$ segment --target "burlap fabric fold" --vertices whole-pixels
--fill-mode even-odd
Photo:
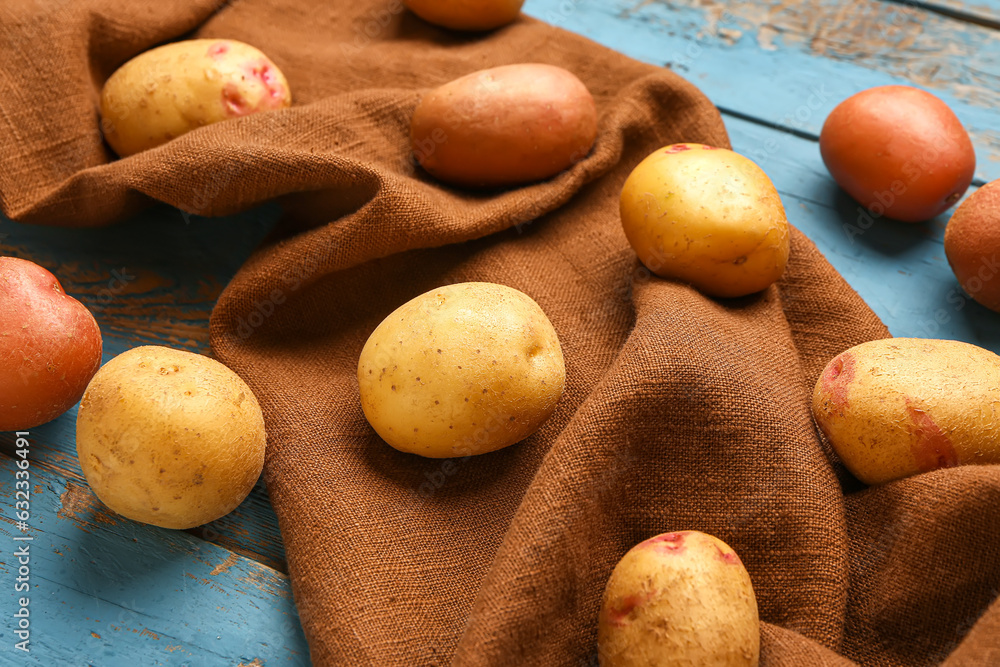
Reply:
[[[596,665],[596,618],[603,586],[614,564],[632,545],[658,532],[695,529],[715,534],[738,550],[752,577],[762,617],[762,665],[1000,665],[1000,467],[948,469],[868,490],[853,480],[818,437],[809,413],[810,389],[829,357],[854,344],[889,333],[804,236],[794,233],[791,265],[780,284],[755,297],[723,301],[707,299],[685,285],[652,277],[634,259],[618,220],[618,192],[631,167],[656,147],[681,140],[729,145],[719,114],[694,87],[669,71],[645,65],[530,18],[484,36],[457,35],[431,27],[403,10],[398,0],[235,0],[227,7],[211,1],[7,0],[0,5],[0,205],[11,218],[50,224],[106,224],[157,200],[203,215],[227,214],[281,196],[286,219],[222,294],[211,320],[213,352],[248,381],[264,406],[269,436],[265,476],[280,522],[298,608],[316,665]],[[367,335],[395,306],[437,285],[468,280],[499,282],[527,292],[545,309],[558,331],[567,361],[568,385],[557,413],[529,440],[491,455],[440,462],[397,453],[378,439],[363,417],[357,397],[356,361]],[[503,192],[470,192],[441,186],[413,166],[407,139],[408,119],[423,91],[476,69],[517,62],[545,62],[568,68],[587,84],[598,102],[601,134],[591,155],[551,181]],[[241,39],[266,51],[288,75],[296,105],[291,109],[209,126],[129,159],[115,161],[101,141],[95,105],[100,86],[117,65],[152,45],[186,35]]]

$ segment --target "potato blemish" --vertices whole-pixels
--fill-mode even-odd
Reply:
[[[958,458],[952,442],[926,411],[913,406],[907,398],[907,410],[912,422],[911,431],[914,437],[911,447],[917,465],[922,472],[958,466]]]
[[[659,535],[649,539],[642,543],[642,546],[651,547],[655,547],[664,552],[669,553],[680,553],[684,551],[684,539],[688,533],[681,532],[679,533],[670,533]]]
[[[229,115],[236,116],[243,116],[249,114],[252,110],[239,88],[235,83],[227,83],[223,88],[221,93],[223,105]]]
[[[625,625],[629,617],[636,608],[653,597],[654,592],[643,593],[633,593],[623,598],[618,606],[610,606],[608,609],[608,620],[612,625],[621,626]]]
[[[851,383],[854,379],[855,373],[855,359],[850,353],[842,353],[828,365],[822,377],[823,387],[829,397],[829,401],[834,408],[841,412],[849,407],[847,394]]]
[[[731,565],[742,564],[741,561],[735,551],[725,551],[716,543],[715,548],[720,559],[724,562]]]
[[[285,89],[279,80],[274,68],[271,64],[264,59],[259,59],[245,64],[244,69],[251,78],[257,79],[260,83],[267,91],[267,98],[278,103],[277,105],[272,105],[265,100],[259,105],[260,109],[279,108],[285,97]]]
[[[209,47],[207,53],[208,57],[217,58],[223,55],[229,51],[229,45],[225,42],[217,42]]]

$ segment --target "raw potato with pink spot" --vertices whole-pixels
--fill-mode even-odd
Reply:
[[[263,111],[287,108],[292,102],[287,80],[275,64],[259,50],[240,41],[219,39],[199,39],[168,44],[143,53],[124,64],[104,84],[100,105],[103,131],[108,142],[118,155],[123,157],[158,146],[202,126]]]
[[[734,550],[721,540],[696,530],[657,535],[633,547],[616,566],[606,586],[598,621],[598,653],[601,667],[652,667],[710,665],[721,667],[756,667],[759,663],[760,627],[756,600],[749,574]]]
[[[816,422],[846,467],[863,483],[879,484],[929,471],[961,465],[1000,463],[1000,356],[973,345],[957,341],[901,338],[865,342],[840,354],[827,365],[815,387],[812,406]]]
[[[767,175],[751,160],[732,151],[699,144],[681,143],[659,148],[636,166],[624,184],[620,200],[620,214],[625,235],[641,261],[654,274],[687,282],[705,294],[716,297],[740,297],[764,290],[782,276],[790,253],[790,231],[780,196]]]

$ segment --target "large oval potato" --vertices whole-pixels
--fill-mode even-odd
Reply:
[[[47,270],[33,262],[13,257],[0,257],[0,431],[25,430],[50,421],[70,409],[82,396],[87,385],[100,366],[102,355],[102,336],[96,320],[84,305],[66,293],[57,278]]]
[[[930,219],[954,205],[968,188],[974,176],[976,161],[973,144],[961,122],[947,104],[930,93],[910,86],[889,85],[872,88],[853,95],[842,102],[830,113],[822,128],[819,142],[822,159],[836,182],[853,198],[877,217],[883,215],[902,221],[918,222]]]
[[[266,443],[262,411],[252,392],[239,376],[220,363],[198,354],[156,346],[143,346],[127,351],[108,362],[96,374],[84,394],[77,418],[77,451],[83,473],[97,497],[116,513],[138,521],[167,528],[184,529],[208,523],[234,510],[250,493],[262,470]]]
[[[448,83],[426,94],[415,109],[411,123],[411,140],[414,153],[421,166],[434,177],[452,184],[474,187],[497,187],[523,184],[548,178],[567,169],[589,153],[597,135],[597,113],[593,98],[583,83],[566,69],[544,64],[519,64],[478,71]]]
[[[756,667],[759,662],[760,627],[756,599],[749,575],[735,551],[719,539],[696,530],[657,535],[633,547],[615,567],[606,586],[598,621],[598,654],[601,667],[654,667],[708,665],[720,667]]]
[[[817,423],[846,467],[863,483],[878,484],[933,470],[967,464],[1000,462],[1000,356],[976,346],[958,341],[899,338],[866,342],[841,353],[828,364],[815,386],[812,408]]]
[[[541,308],[529,296],[504,285],[472,282],[438,288],[415,298],[395,310],[373,332],[362,350],[357,367],[361,404],[366,417],[379,436],[395,449],[433,458],[464,456],[495,451],[528,437],[551,415],[562,393],[565,379],[564,361],[556,332]]]
[[[510,23],[518,17],[524,0],[404,0],[404,4],[412,11],[426,21],[449,29],[468,31],[481,31],[490,30]]]
[[[273,62],[256,48],[238,41],[221,39],[198,39],[164,45],[141,54],[122,65],[104,84],[100,104],[103,130],[107,141],[117,154],[124,157],[162,144],[201,126],[262,111],[288,107],[292,101],[286,78]]]
[[[628,177],[621,193],[620,212],[626,237],[645,266],[661,277],[681,279],[709,296],[723,297],[743,296],[765,289],[782,275],[788,258],[790,245],[789,227],[779,195],[766,174],[752,161],[732,151],[699,144],[682,143],[661,148],[644,159]]]

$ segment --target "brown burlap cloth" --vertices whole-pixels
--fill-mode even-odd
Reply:
[[[818,438],[808,409],[812,385],[829,357],[856,343],[889,335],[882,324],[800,233],[794,234],[791,264],[781,284],[754,298],[716,302],[679,283],[650,277],[637,263],[619,225],[618,192],[628,173],[651,149],[680,140],[729,145],[719,114],[695,88],[668,71],[636,62],[579,37],[527,18],[486,36],[463,36],[435,29],[402,10],[398,0],[238,0],[220,8],[215,0],[4,0],[0,7],[0,198],[8,216],[45,223],[104,224],[157,199],[201,215],[226,214],[283,194],[287,213],[278,233],[249,260],[220,298],[211,321],[212,349],[250,384],[264,406],[269,437],[265,478],[280,521],[300,616],[317,665],[596,665],[596,619],[602,590],[613,565],[632,545],[659,532],[694,528],[716,535],[737,549],[752,576],[763,623],[763,665],[988,665],[1000,662],[1000,467],[972,467],[940,471],[867,490],[851,479]],[[568,388],[557,412],[534,437],[500,452],[448,462],[400,454],[379,440],[362,415],[355,376],[358,353],[375,325],[399,304],[437,285],[468,280],[500,282],[527,292],[547,311],[559,334],[567,362]],[[549,182],[500,193],[470,193],[440,185],[413,167],[408,144],[408,120],[422,91],[474,70],[514,62],[550,62],[575,72],[595,94],[600,114],[600,136],[592,155]],[[295,107],[207,127],[150,151],[116,162],[101,142],[95,103],[103,81],[123,61],[155,44],[187,34],[240,39],[263,49],[288,75]]]

